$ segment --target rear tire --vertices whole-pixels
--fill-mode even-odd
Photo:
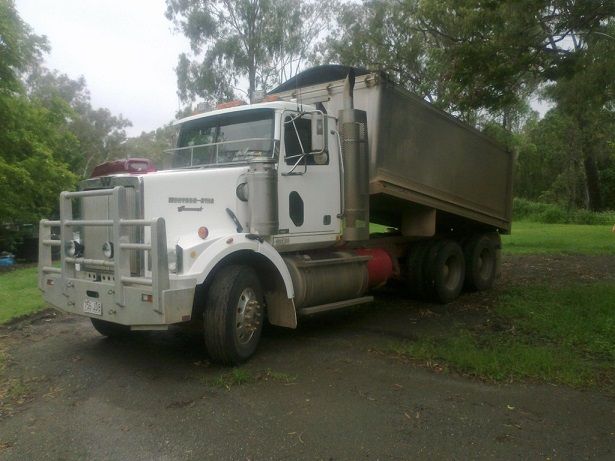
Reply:
[[[465,261],[463,252],[460,245],[456,242],[452,240],[444,240],[434,244],[429,252],[429,256],[426,260],[425,274],[426,290],[430,298],[436,302],[444,304],[450,303],[458,297],[464,285],[465,273]]]
[[[464,252],[467,270],[466,277],[466,287],[472,291],[482,291],[491,288],[495,280],[497,271],[497,251],[496,244],[493,238],[486,234],[473,236],[465,245]]]
[[[128,326],[114,323],[94,318],[90,318],[92,324],[95,329],[102,335],[110,338],[114,338],[127,336],[130,332],[130,328]]]
[[[406,282],[409,290],[412,295],[420,299],[425,298],[424,273],[424,264],[430,245],[430,241],[422,241],[416,243],[411,246],[409,253],[406,267],[407,273],[406,278]]]
[[[264,299],[260,281],[254,269],[248,266],[231,265],[222,268],[215,275],[206,295],[204,314],[204,331],[206,348],[212,361],[226,365],[234,365],[244,362],[253,355],[258,345],[262,331],[264,314]]]

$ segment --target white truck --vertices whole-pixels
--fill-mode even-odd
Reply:
[[[356,76],[353,69],[327,65],[304,72],[268,96],[269,102],[223,108],[178,120],[177,147],[169,152],[170,167],[163,170],[109,174],[81,181],[78,191],[61,193],[59,221],[41,220],[39,244],[39,286],[47,302],[65,312],[90,317],[94,327],[105,336],[123,335],[132,330],[160,330],[171,325],[198,321],[203,325],[205,346],[212,361],[233,365],[246,360],[256,351],[264,322],[295,329],[301,317],[370,302],[372,290],[392,279],[402,280],[413,294],[445,304],[456,298],[464,287],[473,290],[489,289],[497,275],[500,235],[510,231],[512,172],[512,156],[483,135],[389,82],[384,75],[366,72]],[[52,264],[52,247],[60,247],[60,266]]]

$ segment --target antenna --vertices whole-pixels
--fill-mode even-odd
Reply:
[[[301,74],[297,74],[295,77],[296,94],[297,96],[296,100],[297,104],[297,111],[299,112],[303,112],[301,90],[299,84],[299,75]]]

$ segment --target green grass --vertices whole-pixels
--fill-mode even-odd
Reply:
[[[234,368],[231,372],[225,373],[220,375],[211,382],[212,385],[216,387],[222,387],[230,390],[232,386],[237,386],[249,383],[254,382],[255,379],[249,371],[242,369],[238,368]]]
[[[615,217],[612,224],[550,224],[526,221],[513,221],[511,235],[502,235],[503,251],[510,254],[615,254],[615,234],[612,230],[615,223]],[[370,233],[386,233],[388,227],[370,223]]]
[[[491,322],[479,328],[462,327],[457,331],[442,337],[424,337],[412,342],[396,343],[390,346],[392,351],[436,367],[450,368],[468,374],[496,381],[511,381],[527,379],[578,386],[613,386],[615,377],[615,284],[596,283],[589,285],[575,285],[563,288],[553,288],[545,286],[517,287],[509,289],[502,297]]]
[[[295,376],[287,373],[274,371],[270,369],[267,369],[259,375],[259,379],[266,381],[270,381],[277,382],[285,384],[291,384],[295,382],[297,378],[296,374]]]
[[[14,318],[33,313],[44,308],[45,304],[37,285],[37,268],[33,268],[19,269],[4,273],[0,273],[0,324],[5,323]]]
[[[502,236],[503,252],[511,254],[615,254],[615,235],[612,231],[612,226],[604,225],[551,224],[547,224],[527,222],[513,222],[511,235]]]

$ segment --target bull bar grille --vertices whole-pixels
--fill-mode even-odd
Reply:
[[[62,192],[60,199],[60,221],[42,220],[39,227],[39,289],[45,290],[45,274],[54,273],[61,275],[63,290],[73,285],[77,279],[76,265],[99,265],[113,270],[113,282],[105,284],[113,287],[114,300],[118,306],[125,307],[125,298],[124,287],[128,285],[140,285],[151,287],[155,308],[162,309],[162,292],[169,288],[169,276],[166,246],[166,237],[165,222],[163,218],[146,219],[127,219],[126,191],[124,186],[116,186],[111,189],[102,189],[71,192]],[[64,247],[72,238],[72,227],[103,226],[112,227],[114,254],[112,260],[89,259],[80,257],[70,257],[65,254]],[[72,199],[98,196],[111,196],[110,207],[111,219],[101,220],[74,220]],[[131,275],[129,255],[129,251],[149,252],[151,264],[151,277],[135,277]],[[150,227],[150,243],[130,242],[127,228],[136,226]],[[52,267],[52,247],[60,247],[61,268]],[[53,227],[60,227],[60,240],[52,240],[51,231]]]

